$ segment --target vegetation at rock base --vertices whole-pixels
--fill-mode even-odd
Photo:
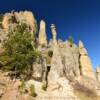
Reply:
[[[35,46],[35,42],[32,40],[30,31],[29,30],[26,24],[22,23],[20,24],[18,24],[13,30],[9,30],[8,39],[4,41],[3,46],[5,50],[5,53],[2,54],[0,58],[0,60],[2,67],[0,67],[4,70],[7,70],[15,72],[16,76],[18,74],[24,74],[31,75],[32,69],[32,65],[36,58],[40,56],[40,53],[36,50]]]
[[[21,94],[24,93],[25,93],[25,81],[23,79],[22,82],[20,86],[19,85],[18,89]]]
[[[42,87],[41,86],[42,90],[46,91],[47,90],[47,86],[45,82],[43,82]]]
[[[32,85],[30,87],[30,95],[34,97],[38,96],[37,95],[35,91],[35,87],[36,86]]]

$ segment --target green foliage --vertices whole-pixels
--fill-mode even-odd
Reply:
[[[30,95],[34,97],[38,96],[37,95],[35,91],[35,87],[36,86],[32,85],[30,87]]]
[[[74,40],[72,36],[70,36],[69,35],[68,40],[72,45],[74,42]]]
[[[46,83],[43,83],[41,89],[42,87],[42,90],[46,91],[47,90],[47,86]]]
[[[6,51],[5,54],[4,53],[0,59],[0,62],[1,60],[4,64],[3,68],[5,68],[6,65],[6,69],[16,71],[19,73],[21,73],[28,69],[32,70],[32,64],[35,60],[36,58],[40,56],[40,53],[36,51],[35,44],[36,43],[32,40],[31,35],[31,34],[28,29],[26,24],[20,24],[15,28],[13,29],[15,30],[11,30],[8,32],[10,32],[8,36],[8,39],[3,43],[3,47],[4,47]]]
[[[18,89],[20,92],[21,93],[25,93],[25,81],[23,79],[22,82],[20,86],[19,85]]]

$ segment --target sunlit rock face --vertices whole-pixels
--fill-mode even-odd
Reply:
[[[44,45],[47,46],[47,42],[46,29],[46,25],[45,21],[41,20],[40,24],[39,37],[39,43],[40,45]]]
[[[90,59],[87,53],[87,51],[84,46],[82,42],[83,41],[79,41],[79,45],[80,59],[80,64],[82,72],[82,75],[85,76],[95,79],[95,76],[92,66]]]

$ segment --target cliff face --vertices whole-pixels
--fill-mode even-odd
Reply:
[[[36,21],[32,13],[27,11],[24,12],[14,12],[5,14],[2,23],[3,29],[0,29],[0,34],[1,46],[2,44],[2,43],[7,37],[8,30],[14,28],[17,24],[18,23],[26,23],[29,27],[33,39],[35,39],[37,43],[37,50],[41,52],[42,57],[41,58],[37,58],[36,62],[33,63],[33,72],[32,79],[27,82],[26,83],[26,88],[30,88],[28,87],[33,84],[36,88],[37,95],[39,95],[33,100],[79,100],[79,98],[75,96],[74,91],[74,84],[75,86],[77,82],[78,83],[83,86],[89,89],[89,90],[96,91],[98,95],[100,93],[99,89],[98,80],[100,83],[100,72],[98,69],[97,72],[97,76],[98,82],[96,79],[95,73],[94,73],[90,59],[88,56],[87,51],[82,42],[80,41],[78,47],[76,44],[72,43],[68,40],[64,41],[60,40],[57,40],[57,35],[56,28],[54,24],[51,25],[51,30],[52,36],[53,38],[49,41],[47,41],[46,29],[46,25],[45,21],[41,20],[40,25],[38,37],[36,37],[35,32],[37,30],[34,30],[36,26],[35,25]],[[18,85],[21,83],[18,79],[15,86],[10,94],[9,98],[11,99],[5,98],[9,95],[7,89],[6,91],[2,97],[2,99],[0,100],[30,100],[28,99],[32,97],[26,96],[27,99],[25,99],[25,95],[21,97],[18,93],[18,90],[14,88],[18,88]],[[8,77],[4,77],[5,75],[3,77],[3,79],[0,78],[1,81],[6,78],[8,79]],[[48,89],[46,90],[48,91],[43,91],[44,88]],[[10,86],[12,90],[11,84],[9,84],[9,88]],[[13,96],[14,98],[15,99],[10,98]],[[11,94],[15,93],[12,96]],[[3,93],[2,91],[1,95]],[[18,98],[16,97],[17,95],[18,97]],[[1,86],[1,82],[0,84]],[[41,88],[42,86],[42,90]]]
[[[15,29],[15,28],[18,24],[18,23],[22,24],[20,23],[25,23],[29,28],[29,30],[33,39],[35,38],[35,36],[36,30],[35,30],[37,26],[36,27],[36,23],[37,23],[33,14],[31,13],[33,12],[28,11],[26,11],[22,12],[24,11],[16,12],[12,11],[11,13],[6,13],[3,15],[3,19],[1,23],[0,21],[1,24],[2,22],[2,28],[0,28],[0,39],[2,43],[7,37],[8,33],[8,32]]]

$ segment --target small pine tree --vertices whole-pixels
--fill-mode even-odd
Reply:
[[[68,40],[72,45],[74,42],[74,40],[72,36],[70,36],[69,35]]]

